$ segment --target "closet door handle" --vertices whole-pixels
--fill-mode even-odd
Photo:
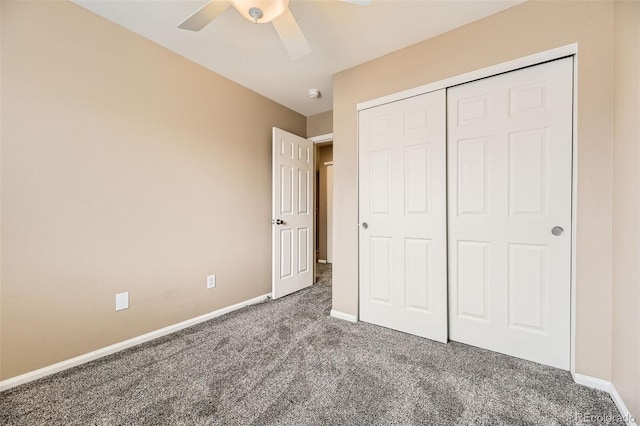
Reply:
[[[551,233],[555,236],[560,236],[564,234],[564,230],[563,228],[559,226],[556,226],[552,228]]]
[[[361,225],[363,229],[366,229],[364,230],[368,229],[368,224],[365,222],[364,221]]]

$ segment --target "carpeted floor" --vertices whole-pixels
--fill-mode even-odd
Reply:
[[[330,265],[320,265],[322,278],[319,284],[290,296],[249,307],[151,342],[10,390],[0,394],[0,425],[336,425],[534,425],[623,424],[608,394],[574,384],[568,372],[457,343],[442,344],[364,323],[354,324],[329,317],[331,302]]]

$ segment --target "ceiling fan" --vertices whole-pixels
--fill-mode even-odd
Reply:
[[[177,26],[178,28],[193,31],[199,31],[212,21],[231,5],[245,18],[255,24],[272,22],[291,59],[296,60],[311,53],[311,48],[305,36],[288,6],[290,0],[211,0]],[[372,0],[340,0],[344,2],[360,5],[369,5]]]

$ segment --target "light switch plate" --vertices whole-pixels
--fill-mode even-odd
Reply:
[[[215,288],[216,286],[216,275],[214,274],[212,275],[207,276],[207,287],[208,289]]]
[[[121,293],[117,293],[115,298],[116,304],[116,311],[124,310],[129,308],[129,292],[125,292]]]

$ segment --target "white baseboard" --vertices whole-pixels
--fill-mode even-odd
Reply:
[[[638,426],[634,417],[630,412],[613,384],[611,382],[589,376],[576,373],[574,376],[574,381],[579,384],[608,392],[614,402],[627,426]]]
[[[140,344],[175,332],[239,309],[249,305],[252,305],[267,300],[272,294],[269,293],[209,313],[138,336],[64,361],[17,376],[1,381],[0,382],[0,392],[17,386],[97,359],[114,353]]]
[[[601,379],[581,374],[575,372],[574,377],[574,381],[578,384],[584,385],[588,387],[597,389],[609,392],[612,386],[611,382]]]
[[[358,321],[357,317],[354,315],[348,314],[332,309],[330,315],[330,316],[338,319],[345,320],[350,322],[354,322],[354,323]]]

